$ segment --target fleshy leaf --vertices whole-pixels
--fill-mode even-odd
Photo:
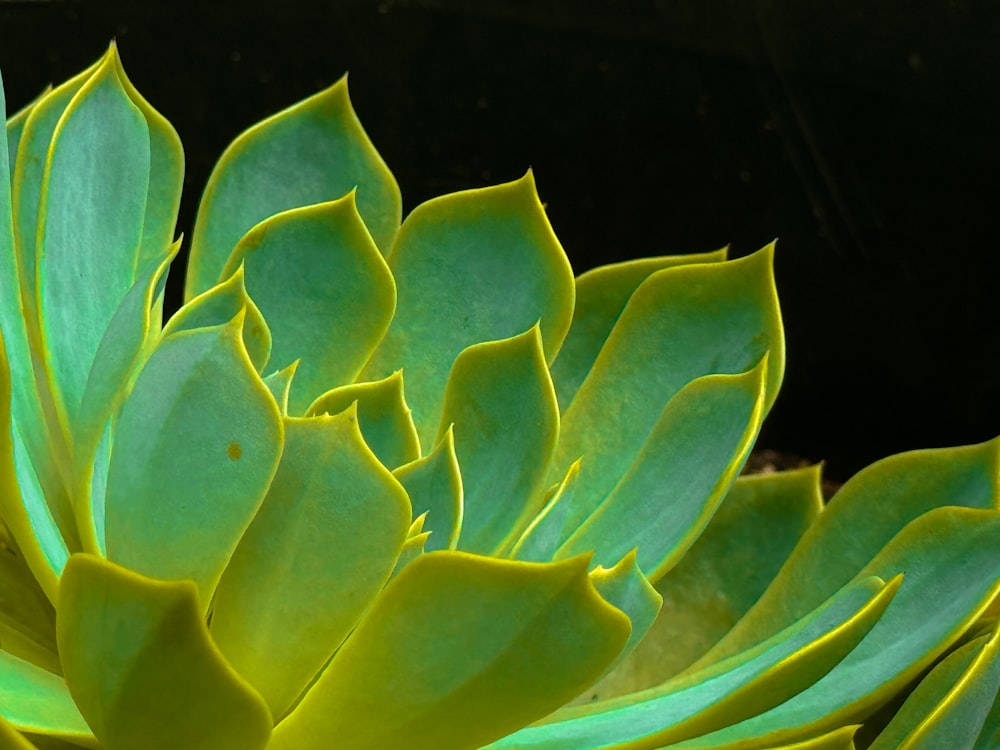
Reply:
[[[427,551],[456,548],[461,532],[464,510],[464,495],[462,478],[455,451],[453,430],[449,429],[429,454],[394,470],[393,474],[403,486],[410,498],[414,514],[427,514],[423,526],[432,533],[426,544]]]
[[[3,649],[48,669],[53,663],[58,672],[58,660],[55,656],[55,612],[49,600],[32,573],[8,528],[0,521],[0,625],[8,629],[0,640]],[[15,637],[19,637],[19,644],[25,648],[11,644]],[[40,659],[33,658],[36,653],[44,657]]]
[[[97,747],[90,729],[71,695],[63,678],[0,650],[0,716],[19,730],[62,738],[89,748]]]
[[[541,508],[543,485],[558,437],[559,417],[555,395],[545,362],[540,333],[537,325],[522,334],[505,340],[474,345],[462,351],[455,361],[447,381],[438,440],[450,429],[454,430],[456,454],[462,475],[464,510],[459,548],[471,552],[495,554],[511,545]]]
[[[609,701],[561,710],[540,725],[522,730],[490,746],[491,749],[514,748],[521,750],[588,750],[592,748],[650,748],[682,740],[777,705],[821,677],[855,647],[873,627],[899,588],[899,579],[887,584],[874,576],[844,588],[814,612],[754,649],[748,650],[687,679],[674,680],[656,688]]]
[[[52,88],[50,84],[34,99],[8,118],[6,112],[6,103],[0,103],[0,121],[6,120],[6,147],[8,154],[8,170],[5,174],[8,184],[10,186],[15,168],[17,152],[27,119],[37,104],[51,92]],[[0,93],[2,93],[2,81],[0,81]]]
[[[395,578],[405,568],[423,554],[425,553],[427,541],[432,537],[432,531],[424,531],[419,533],[409,536],[404,543],[391,576],[391,578]]]
[[[581,460],[577,460],[570,466],[561,482],[549,489],[544,506],[539,514],[531,522],[511,549],[509,556],[513,559],[541,562],[551,561],[559,547],[572,533],[573,528],[566,528],[565,519],[572,513],[572,496],[575,483],[579,475]]]
[[[338,414],[357,402],[357,416],[360,429],[365,441],[384,466],[391,470],[416,460],[420,457],[420,446],[409,408],[404,397],[402,372],[398,371],[384,380],[368,383],[358,383],[339,387],[322,395],[308,407],[307,415]]]
[[[813,523],[823,508],[819,465],[804,469],[739,477],[701,535],[677,565],[654,585],[665,601],[659,616],[635,652],[591,691],[603,698],[614,697],[658,685],[690,665],[726,634],[761,595],[806,529]]]
[[[571,462],[584,457],[574,494],[575,514],[566,520],[570,527],[583,523],[617,485],[644,446],[665,405],[687,384],[704,375],[741,373],[752,369],[768,353],[768,365],[764,402],[765,413],[776,396],[784,366],[784,342],[772,270],[773,245],[749,256],[721,263],[679,266],[656,272],[640,285],[625,307],[587,377],[562,419],[560,440],[550,481],[559,482]]]
[[[0,716],[0,746],[7,750],[40,750],[37,746],[33,744],[22,734],[17,731],[11,724]]]
[[[564,412],[589,372],[600,350],[629,299],[638,286],[652,273],[670,267],[700,263],[720,262],[726,259],[727,249],[717,251],[686,255],[646,258],[607,265],[592,269],[578,276],[575,281],[576,298],[571,327],[552,367],[551,372],[561,412]]]
[[[873,575],[885,577],[905,571],[904,583],[880,620],[852,652],[816,683],[771,710],[678,747],[687,748],[723,748],[738,740],[746,750],[753,750],[808,737],[863,719],[921,674],[974,623],[1000,591],[1000,512],[947,506],[930,511],[906,526],[857,576],[858,580]]]
[[[168,336],[179,331],[218,326],[226,323],[245,310],[245,319],[243,329],[243,341],[257,373],[263,372],[272,352],[272,334],[259,308],[246,292],[244,267],[239,263],[222,282],[182,306],[169,320],[163,330],[163,335]]]
[[[634,547],[638,547],[638,563],[654,582],[679,561],[707,524],[747,458],[763,419],[764,389],[769,360],[766,356],[754,369],[739,375],[710,375],[697,379],[683,388],[667,403],[635,462],[603,503],[556,552],[556,559],[593,548],[597,563],[606,564],[616,561]],[[585,459],[581,471],[581,481],[587,465]],[[574,488],[574,502],[578,497],[579,488]]]
[[[387,254],[401,222],[401,197],[395,180],[368,138],[351,106],[345,76],[331,87],[247,129],[227,148],[213,171],[200,204],[194,232],[185,294],[188,299],[216,284],[226,262],[240,238],[256,224],[281,211],[338,199],[357,187],[357,207],[377,246]]]
[[[397,284],[397,311],[388,332],[364,370],[364,379],[376,380],[404,368],[408,396],[422,443],[430,445],[437,429],[448,375],[458,354],[471,345],[514,337],[539,322],[546,361],[552,362],[567,332],[572,314],[574,294],[572,271],[539,201],[531,172],[515,182],[437,197],[419,206],[404,220],[388,263]]]
[[[412,750],[481,746],[547,714],[591,683],[621,650],[631,630],[626,616],[599,597],[587,575],[588,560],[583,557],[556,564],[520,563],[447,551],[424,554],[411,563],[393,580],[296,709],[276,728],[269,750],[307,750],[336,746],[342,749],[407,747]]]
[[[795,619],[810,607],[852,578],[909,522],[935,507],[947,505],[994,509],[1000,502],[1000,438],[987,443],[957,448],[915,451],[886,458],[866,468],[850,479],[835,495],[816,523],[808,530],[765,592],[745,616],[699,663],[706,664],[756,643]]]
[[[217,582],[239,540],[259,508],[278,463],[282,442],[282,426],[277,406],[252,366],[242,342],[243,319],[241,314],[225,325],[180,332],[165,338],[149,358],[121,412],[108,473],[106,499],[106,545],[109,559],[143,574],[166,579],[190,579],[198,585],[206,609]]]
[[[142,234],[150,172],[150,133],[141,111],[132,103],[121,84],[113,49],[68,104],[54,131],[45,166],[39,208],[39,232],[36,264],[39,323],[47,369],[59,416],[68,433],[76,422],[88,374],[107,326],[134,282]]]
[[[167,582],[149,579],[92,555],[74,555],[66,566],[60,586],[58,640],[67,683],[74,700],[105,750],[178,750],[264,750],[273,721],[263,700],[234,672],[214,646],[201,615],[197,588],[189,581]]]
[[[855,750],[854,737],[860,725],[852,725],[839,728],[817,737],[769,749],[770,750]]]
[[[282,416],[288,416],[288,402],[291,384],[293,380],[299,364],[299,360],[295,360],[290,365],[267,376],[263,380],[264,384],[268,387],[278,406]]]
[[[336,650],[390,576],[410,525],[410,506],[404,490],[364,443],[353,408],[339,415],[285,420],[285,451],[262,506],[233,555],[216,592],[211,629],[217,645],[232,665],[264,696],[276,718],[281,716]]]
[[[994,633],[991,638],[983,637],[966,644],[945,658],[924,678],[871,746],[869,750],[935,750],[946,747],[950,750],[973,750],[1000,686],[1000,638]]]

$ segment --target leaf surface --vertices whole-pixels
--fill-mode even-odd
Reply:
[[[406,490],[411,502],[415,516],[426,515],[423,527],[432,534],[425,545],[428,551],[443,549],[455,549],[459,540],[464,514],[464,495],[463,484],[455,449],[453,431],[449,429],[430,453],[425,456],[393,470],[393,474]]]

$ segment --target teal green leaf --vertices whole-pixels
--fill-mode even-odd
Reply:
[[[322,395],[311,404],[306,412],[308,416],[340,413],[356,402],[358,424],[365,441],[384,466],[391,470],[416,460],[420,457],[420,445],[409,407],[405,402],[402,372],[398,371],[387,378],[376,382],[357,383],[339,387]]]
[[[6,146],[8,154],[8,166],[9,170],[6,174],[7,184],[10,185],[15,168],[17,152],[27,119],[37,104],[51,92],[52,88],[49,84],[37,97],[8,118],[6,114],[6,103],[0,104],[0,120],[6,120]],[[2,80],[0,80],[0,93],[2,93]]]
[[[432,537],[432,531],[423,531],[409,536],[404,543],[391,576],[391,578],[395,578],[399,573],[420,556],[425,553],[427,541]]]
[[[284,210],[335,200],[357,187],[357,207],[377,246],[387,254],[399,227],[401,216],[401,197],[395,179],[365,133],[351,105],[345,76],[331,87],[247,129],[227,148],[213,171],[200,204],[194,232],[186,286],[186,298],[190,298],[216,284],[228,257],[242,236],[259,222]]]
[[[168,336],[179,331],[218,326],[226,323],[245,310],[245,320],[243,330],[243,341],[256,371],[261,374],[269,360],[272,349],[272,336],[269,326],[260,310],[248,294],[245,284],[245,270],[239,263],[222,282],[183,305],[169,320],[163,330],[163,335]]]
[[[617,485],[645,445],[665,405],[687,384],[704,375],[741,373],[752,369],[768,353],[768,367],[764,400],[765,414],[776,396],[784,368],[783,333],[774,284],[772,264],[773,246],[768,246],[754,254],[728,262],[678,266],[653,273],[631,296],[589,373],[563,417],[560,440],[550,481],[559,481],[572,461],[584,457],[574,495],[574,513],[565,521],[570,527],[583,523]]]
[[[994,698],[992,707],[986,717],[978,738],[974,746],[974,750],[998,750],[1000,747],[1000,694],[997,694]]]
[[[0,624],[4,629],[0,644],[4,650],[26,659],[46,668],[54,667],[58,672],[58,659],[55,655],[55,610],[37,581],[6,524],[0,523]]]
[[[197,588],[189,581],[167,582],[146,578],[94,555],[73,555],[60,581],[58,641],[69,692],[105,750],[178,750],[264,750],[273,720],[263,700],[232,670],[215,647],[202,617]]]
[[[355,191],[338,200],[283,212],[262,221],[241,238],[224,266],[223,274],[231,273],[241,262],[246,264],[246,286],[272,328],[273,340],[272,359],[278,367],[302,359],[291,390],[290,413],[302,414],[313,400],[331,388],[352,383],[390,325],[395,305],[395,286],[388,268],[365,225],[355,203]]]
[[[552,362],[571,322],[574,294],[572,270],[537,197],[533,176],[530,172],[515,182],[437,197],[417,207],[405,220],[388,261],[397,286],[397,311],[388,332],[365,369],[363,378],[376,381],[403,367],[408,396],[421,442],[430,445],[437,431],[447,378],[458,353],[472,345],[517,336],[539,322],[546,362]]]
[[[282,426],[276,403],[256,372],[242,343],[243,314],[222,326],[182,331],[163,339],[144,367],[121,411],[108,473],[106,497],[106,545],[109,559],[143,574],[166,579],[190,579],[198,585],[206,609],[217,582],[239,540],[257,512],[276,469],[282,446]]]
[[[994,633],[992,637],[981,637],[963,646],[947,656],[924,678],[871,746],[870,750],[934,750],[945,747],[951,750],[973,750],[1000,686],[1000,639]]]
[[[35,665],[0,650],[0,716],[19,730],[58,737],[89,748],[98,747],[88,726],[62,678]]]
[[[745,616],[699,663],[706,664],[750,646],[780,629],[855,576],[906,524],[933,508],[950,505],[977,508],[996,508],[1000,503],[1000,438],[986,443],[966,447],[915,451],[886,458],[866,468],[850,479],[836,494],[825,511],[803,537],[767,590]]]
[[[545,479],[558,437],[559,417],[555,395],[545,362],[540,332],[537,325],[519,335],[500,341],[477,344],[466,349],[456,358],[447,382],[438,439],[451,427],[454,432],[456,453],[462,476],[464,511],[458,548],[471,552],[495,555],[513,543],[541,508]]]
[[[598,564],[611,565],[633,548],[638,546],[638,563],[654,582],[680,560],[706,526],[748,457],[762,420],[769,359],[765,356],[754,369],[739,375],[710,375],[697,379],[680,390],[666,405],[632,466],[600,506],[557,550],[556,559],[593,549]],[[587,465],[585,458],[581,471],[581,482]],[[573,499],[579,498],[577,486]]]
[[[509,554],[510,558],[526,561],[544,562],[552,560],[560,545],[571,535],[575,528],[566,525],[566,518],[571,514],[573,502],[572,497],[576,481],[579,475],[581,459],[570,465],[561,482],[549,489],[544,507],[528,526],[514,545]]]
[[[590,691],[605,699],[656,686],[691,665],[728,632],[764,591],[806,529],[814,522],[823,508],[819,465],[797,470],[739,477],[701,535],[675,567],[654,585],[665,601],[659,616],[634,653]]]
[[[556,564],[519,563],[448,551],[425,553],[409,564],[390,584],[296,709],[276,728],[269,750],[355,749],[404,747],[414,750],[479,747],[541,717],[580,692],[601,673],[626,644],[630,629],[627,617],[600,597],[587,575],[589,559],[582,557]]]
[[[237,548],[216,590],[211,632],[224,656],[264,697],[276,717],[280,717],[334,653],[390,576],[410,525],[410,505],[404,490],[364,443],[353,409],[338,415],[285,420],[285,451],[263,504]]]
[[[886,577],[905,571],[903,584],[885,613],[859,645],[819,681],[772,710],[678,747],[691,748],[721,748],[739,739],[746,750],[753,750],[813,736],[835,727],[864,719],[927,669],[974,623],[1000,591],[1000,512],[957,507],[933,509],[910,523],[857,575],[858,579],[873,575]]]
[[[898,578],[888,584],[875,576],[850,584],[809,615],[772,638],[701,673],[666,683],[659,687],[617,699],[558,711],[543,724],[522,730],[490,746],[491,749],[514,748],[521,750],[588,750],[592,748],[652,748],[686,739],[777,705],[824,675],[863,639],[884,612],[900,586]]]
[[[455,450],[453,430],[449,429],[429,454],[393,470],[393,474],[405,489],[410,499],[415,515],[427,515],[423,525],[432,534],[425,545],[428,551],[456,548],[462,527],[464,510],[464,494],[462,478]]]
[[[726,260],[727,250],[722,249],[714,252],[646,258],[607,265],[592,269],[577,277],[575,281],[576,298],[571,327],[552,367],[551,372],[561,412],[565,412],[572,399],[589,372],[614,325],[632,294],[640,284],[654,272],[670,267],[699,263],[720,262]]]
[[[263,382],[267,386],[278,405],[281,416],[288,416],[288,402],[291,385],[300,362],[296,360],[285,368],[278,370],[263,378]]]
[[[116,310],[133,284],[142,232],[150,170],[150,134],[142,113],[129,99],[118,76],[114,55],[110,53],[70,102],[55,129],[46,162],[39,207],[39,232],[36,263],[40,330],[47,369],[59,417],[68,434],[75,425],[86,382],[99,345]]]

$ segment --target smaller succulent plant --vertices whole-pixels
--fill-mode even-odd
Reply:
[[[1000,748],[1000,641],[988,609],[1000,590],[999,442],[895,455],[860,472],[823,508],[817,468],[739,477],[783,377],[784,341],[772,270],[773,246],[731,261],[723,251],[615,263],[575,277],[537,196],[533,177],[432,199],[402,219],[400,191],[351,109],[345,80],[247,130],[225,151],[206,188],[193,232],[184,306],[162,322],[164,282],[173,257],[184,158],[176,132],[129,83],[114,46],[99,62],[6,119],[0,175],[0,748],[291,750],[698,748],[832,750],[868,743],[874,748]]]

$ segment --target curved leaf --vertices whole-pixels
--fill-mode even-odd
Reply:
[[[630,631],[627,617],[601,599],[587,576],[586,557],[555,564],[518,563],[447,551],[424,554],[409,564],[390,584],[299,705],[275,730],[270,750],[326,748],[335,745],[340,749],[406,747],[414,750],[481,746],[547,714],[593,681],[624,646]]]
[[[528,561],[544,562],[552,560],[560,545],[575,531],[575,527],[569,526],[565,520],[572,515],[574,486],[579,474],[581,460],[577,460],[570,466],[561,482],[550,489],[544,507],[524,531],[512,548],[509,555],[513,559]]]
[[[358,423],[365,441],[384,466],[391,470],[418,459],[420,455],[420,446],[409,408],[404,397],[402,372],[398,371],[384,380],[368,383],[358,383],[339,387],[321,396],[308,407],[307,416],[340,413],[356,402]]]
[[[241,314],[226,325],[179,332],[164,339],[150,357],[121,411],[108,473],[106,499],[106,542],[108,558],[140,573],[166,579],[190,579],[198,585],[206,610],[213,590],[239,540],[259,508],[277,466],[282,444],[282,427],[276,404],[254,369],[242,343],[243,319]]]
[[[239,240],[222,273],[229,273],[242,262],[246,265],[247,287],[270,325],[274,339],[272,357],[278,366],[302,359],[291,390],[291,413],[302,414],[313,400],[331,388],[352,383],[388,328],[395,308],[396,293],[392,275],[361,218],[355,203],[354,190],[341,199],[280,213],[259,223]]]
[[[231,669],[214,646],[201,615],[197,589],[188,581],[165,582],[149,579],[92,555],[74,555],[67,565],[60,585],[58,639],[67,682],[75,703],[106,750],[175,750],[182,747],[196,750],[264,750],[273,721],[263,700]]]
[[[561,412],[564,412],[589,372],[614,325],[632,294],[640,284],[654,272],[670,267],[700,263],[722,262],[726,259],[727,249],[717,251],[686,255],[646,258],[602,266],[585,272],[575,279],[576,299],[570,329],[551,368],[551,372]]]
[[[464,510],[458,547],[469,552],[496,554],[510,545],[540,509],[542,486],[555,449],[559,425],[558,407],[544,358],[541,336],[537,325],[522,334],[505,340],[474,345],[462,351],[456,359],[448,378],[443,404],[439,440],[451,428],[454,432],[456,453],[462,476]]]
[[[48,85],[36,98],[8,117],[6,110],[6,101],[0,103],[0,121],[5,121],[6,149],[8,153],[8,171],[4,173],[1,166],[0,170],[6,177],[8,186],[11,184],[16,162],[16,158],[20,142],[27,119],[38,103],[51,92],[52,86]],[[0,79],[0,95],[3,91],[2,79]]]
[[[98,748],[89,727],[71,695],[63,678],[55,675],[35,665],[0,650],[0,716],[19,730],[61,738],[89,748]]]
[[[424,527],[432,533],[426,544],[427,551],[456,548],[461,532],[464,510],[464,494],[462,478],[455,451],[453,430],[449,429],[429,454],[393,470],[393,474],[403,486],[409,496],[415,515],[425,514]]]
[[[264,378],[263,381],[273,396],[283,417],[288,416],[288,402],[291,385],[300,360],[296,360],[286,367],[280,370],[274,372]]]
[[[363,441],[353,409],[336,416],[285,420],[285,451],[264,502],[233,555],[216,591],[211,628],[215,641],[230,663],[264,696],[276,718],[282,715],[344,640],[391,574],[410,525],[410,505],[405,493]]]
[[[388,261],[399,292],[396,314],[386,335],[364,370],[364,379],[377,380],[404,368],[407,390],[421,442],[430,445],[438,425],[448,374],[458,354],[471,345],[513,337],[539,323],[547,363],[553,360],[568,329],[572,315],[574,292],[572,271],[538,198],[530,171],[515,182],[437,197],[417,207],[405,220]]]
[[[401,197],[395,180],[369,139],[350,104],[346,75],[331,87],[247,129],[226,150],[213,170],[200,204],[193,236],[185,290],[187,300],[216,284],[228,257],[242,236],[262,220],[286,210],[338,199],[357,187],[357,207],[376,244],[385,254],[391,245],[401,221]]]

